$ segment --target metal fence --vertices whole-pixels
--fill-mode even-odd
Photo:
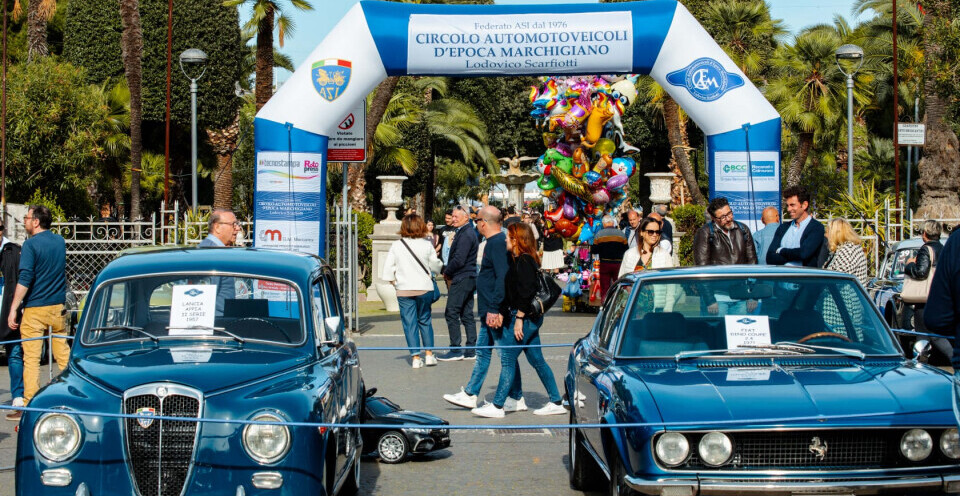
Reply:
[[[341,294],[342,305],[344,309],[345,327],[352,330],[359,330],[359,261],[358,216],[349,209],[344,209],[342,205],[334,205],[333,214],[329,221],[330,229],[328,237],[326,259],[333,268]]]

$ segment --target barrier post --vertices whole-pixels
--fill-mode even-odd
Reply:
[[[53,355],[52,351],[53,345],[52,326],[48,325],[48,330],[47,334],[48,338],[48,346],[47,344],[48,352],[48,368],[49,382],[52,382],[52,378],[53,376],[52,372],[53,362]]]

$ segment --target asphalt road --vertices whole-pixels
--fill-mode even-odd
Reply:
[[[537,430],[521,432],[485,429],[466,431],[452,431],[452,447],[395,465],[383,464],[375,458],[364,459],[362,466],[361,494],[421,496],[425,494],[583,495],[568,486],[568,434],[566,430]],[[378,387],[378,395],[386,396],[406,409],[433,413],[454,424],[489,425],[567,424],[568,418],[563,415],[544,417],[533,415],[532,411],[546,403],[545,390],[524,358],[520,359],[526,402],[531,410],[508,414],[504,420],[482,419],[443,400],[443,393],[456,393],[466,382],[473,367],[474,361],[442,362],[437,366],[413,370],[404,351],[361,351],[362,372],[367,387]],[[353,335],[358,347],[405,346],[398,315],[361,317],[361,333]],[[541,331],[543,343],[571,343],[586,333],[595,318],[590,314],[564,314],[558,308],[548,313]],[[14,465],[17,435],[13,423],[0,419],[0,469]],[[543,351],[563,393],[562,379],[566,365],[568,348],[548,348]],[[437,346],[447,346],[448,340],[441,299],[434,307],[434,326]],[[499,373],[499,360],[495,355],[482,394],[491,401]],[[0,470],[0,496],[14,495],[14,474],[12,470]],[[0,367],[0,404],[10,404],[9,379],[5,365]],[[42,377],[48,377],[44,367]]]

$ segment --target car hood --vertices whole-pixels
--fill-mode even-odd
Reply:
[[[704,366],[705,362],[686,366],[656,369],[641,365],[623,367],[626,381],[638,380],[643,382],[655,402],[663,422],[696,422],[739,421],[765,423],[773,419],[781,419],[784,424],[793,419],[834,418],[847,416],[846,422],[870,422],[869,417],[891,416],[937,412],[947,412],[952,420],[950,380],[941,372],[925,366],[913,367],[897,362],[889,362],[885,365],[870,365],[838,360],[830,365],[810,365],[754,367],[732,366]]]
[[[119,393],[135,386],[155,382],[171,382],[193,387],[207,394],[219,390],[265,378],[305,364],[310,360],[309,355],[296,350],[279,348],[275,349],[224,347],[162,347],[157,349],[117,350],[83,355],[82,359],[71,360],[73,369],[91,381]]]

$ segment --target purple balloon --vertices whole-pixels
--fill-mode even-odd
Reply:
[[[563,213],[564,217],[570,220],[574,219],[576,216],[576,208],[569,202],[564,205],[563,209]]]
[[[617,174],[608,179],[606,185],[608,189],[617,189],[625,185],[629,180],[629,176],[622,174]]]

